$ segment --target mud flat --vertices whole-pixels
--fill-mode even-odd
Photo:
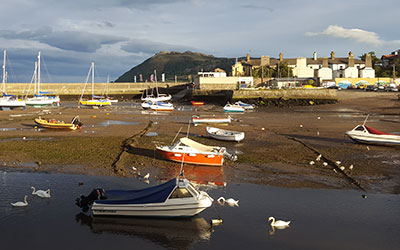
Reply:
[[[289,187],[352,189],[357,189],[369,192],[400,193],[400,149],[396,147],[369,146],[354,143],[343,134],[364,121],[366,114],[371,114],[367,124],[385,132],[400,132],[400,102],[395,94],[390,93],[349,90],[336,92],[338,103],[319,105],[309,103],[305,106],[292,105],[279,107],[273,106],[260,106],[255,111],[242,114],[231,114],[233,123],[223,128],[245,132],[246,138],[240,143],[222,142],[203,137],[205,133],[205,126],[190,127],[189,136],[195,140],[208,145],[225,146],[229,152],[238,154],[238,160],[234,162],[228,160],[217,172],[224,182],[233,183],[253,183]],[[0,165],[9,168],[16,168],[31,171],[49,171],[97,175],[130,176],[138,176],[138,172],[143,174],[150,173],[153,178],[166,179],[179,172],[180,164],[163,160],[155,152],[155,145],[171,144],[177,132],[181,129],[179,136],[186,136],[189,121],[192,115],[213,116],[225,116],[220,105],[206,105],[198,108],[178,104],[175,111],[167,114],[163,113],[143,112],[138,102],[126,102],[107,108],[91,109],[77,108],[74,103],[63,102],[63,107],[59,108],[17,110],[0,112]],[[73,131],[52,131],[36,128],[33,119],[39,115],[43,117],[50,117],[61,120],[70,120],[76,114],[84,124],[83,130]],[[210,168],[210,180],[215,177],[215,170]],[[320,153],[322,156],[320,161],[315,160]],[[196,166],[185,166],[189,169],[196,169]],[[147,136],[149,132],[155,132],[154,136]],[[129,149],[125,147],[130,137]],[[139,170],[133,172],[132,166]],[[316,163],[310,166],[310,160]],[[348,169],[353,163],[354,169]],[[153,126],[148,127],[150,120]],[[341,171],[340,166],[346,167]]]

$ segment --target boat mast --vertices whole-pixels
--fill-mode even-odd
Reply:
[[[91,63],[92,75],[92,98],[94,98],[94,62]]]
[[[155,85],[157,96],[155,97],[159,97],[159,95],[157,83],[157,75],[156,70],[154,70],[154,74],[155,78],[154,77],[155,81]]]
[[[38,55],[37,70],[37,94],[40,95],[40,90],[41,74],[40,61],[41,55],[41,51],[39,51]]]
[[[6,74],[6,50],[4,50],[4,54],[3,65],[3,76],[2,80],[3,86],[3,95],[5,95],[5,90]]]

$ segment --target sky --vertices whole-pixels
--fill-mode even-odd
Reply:
[[[30,82],[38,52],[41,51],[42,82],[85,82],[92,61],[95,61],[95,82],[105,82],[109,75],[112,82],[124,73],[160,51],[199,52],[219,57],[242,57],[249,53],[252,57],[269,56],[277,59],[281,52],[285,58],[312,57],[313,51],[317,52],[318,57],[328,57],[333,50],[337,57],[347,57],[350,50],[357,57],[373,50],[378,57],[400,48],[399,24],[400,5],[397,0],[257,0],[80,0],[2,0],[0,20],[0,50],[7,50],[7,64],[8,82]]]

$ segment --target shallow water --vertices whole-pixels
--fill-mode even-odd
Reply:
[[[149,186],[133,178],[121,178],[56,174],[16,172],[0,169],[0,217],[1,249],[8,249],[164,249],[306,249],[398,249],[400,242],[400,195],[368,194],[367,200],[361,197],[362,193],[352,190],[330,190],[290,189],[248,184],[229,184],[225,187],[214,188],[206,190],[212,197],[217,198],[221,196],[239,199],[239,207],[220,206],[217,202],[214,208],[210,208],[192,219],[177,220],[100,217],[93,218],[90,213],[84,214],[74,203],[75,198],[82,194],[88,194],[94,187],[113,188],[139,188]],[[289,228],[273,231],[266,221],[269,216],[292,221]],[[43,199],[30,195],[32,186],[42,190],[51,189],[52,199]],[[13,208],[9,203],[23,200],[25,194],[29,194],[27,208]],[[223,219],[223,224],[210,229],[209,221],[219,216]],[[157,184],[151,180],[151,185]]]

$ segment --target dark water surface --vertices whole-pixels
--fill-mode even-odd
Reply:
[[[214,208],[210,208],[191,219],[155,219],[92,217],[89,212],[84,215],[74,203],[75,198],[82,194],[88,194],[94,187],[113,188],[139,188],[149,186],[133,178],[122,178],[19,172],[0,169],[0,249],[185,249],[400,249],[400,195],[368,194],[366,199],[361,198],[362,193],[352,190],[332,190],[290,189],[248,184],[229,184],[225,187],[211,188],[205,190],[215,199],[221,196],[239,199],[239,207],[220,206],[217,202]],[[269,216],[292,221],[290,228],[273,231],[266,221]],[[52,196],[49,200],[31,196],[31,186],[45,190],[50,188]],[[29,206],[21,208],[13,208],[9,203],[23,200],[27,193]],[[223,220],[223,224],[212,228],[209,223],[212,218],[218,218],[219,214]]]

